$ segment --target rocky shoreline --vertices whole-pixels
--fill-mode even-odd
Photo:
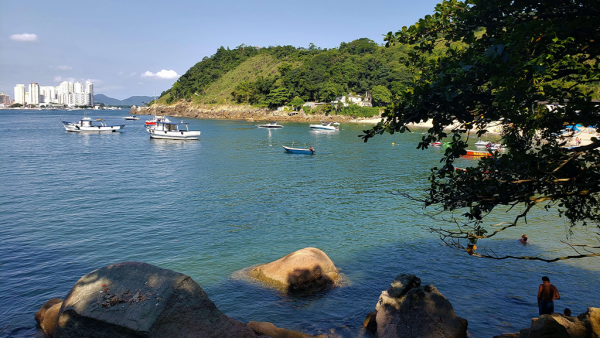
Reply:
[[[373,118],[355,118],[350,116],[338,115],[305,114],[302,110],[298,112],[275,111],[265,108],[258,108],[247,105],[195,105],[187,103],[180,103],[170,106],[158,105],[156,107],[138,107],[134,106],[130,109],[129,114],[134,115],[154,115],[156,110],[156,115],[160,115],[204,119],[217,119],[236,120],[290,122],[317,122],[321,121],[330,122],[354,122],[371,121]]]
[[[251,321],[246,324],[227,316],[220,311],[200,286],[191,277],[181,273],[140,262],[124,262],[107,266],[91,272],[79,279],[64,299],[53,298],[43,304],[34,317],[45,336],[62,338],[69,337],[211,337],[336,338],[340,337],[332,328],[329,333],[316,335],[276,327],[270,322]],[[373,311],[367,315],[360,332],[356,332],[359,337],[397,338],[404,337],[443,338],[467,338],[468,321],[456,315],[450,302],[433,284],[421,285],[421,279],[414,275],[401,273],[394,278],[387,290],[382,291]],[[334,264],[322,250],[308,247],[289,254],[273,262],[257,266],[248,271],[248,275],[268,288],[274,287],[282,292],[305,295],[343,286],[339,284],[340,274]],[[517,333],[507,333],[496,338],[575,337],[600,337],[600,308],[588,308],[587,312],[575,317],[565,316],[555,313],[532,319],[532,326]]]

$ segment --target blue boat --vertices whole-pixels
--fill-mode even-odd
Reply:
[[[286,152],[296,154],[308,154],[310,155],[315,154],[315,150],[311,147],[310,147],[307,149],[298,148],[294,148],[283,146]]]

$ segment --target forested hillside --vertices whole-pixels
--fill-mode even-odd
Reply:
[[[321,49],[311,44],[308,48],[298,48],[291,46],[280,46],[261,48],[243,45],[233,49],[221,47],[210,57],[206,57],[191,68],[168,90],[161,94],[160,101],[169,104],[183,100],[189,102],[227,104],[236,103],[267,107],[275,107],[285,104],[298,104],[306,101],[323,102],[330,102],[337,96],[346,95],[351,92],[361,95],[369,91],[373,95],[373,106],[384,106],[389,103],[394,95],[411,83],[412,76],[403,63],[409,48],[403,45],[386,48],[365,37],[348,43],[341,43],[339,47],[330,49]]]

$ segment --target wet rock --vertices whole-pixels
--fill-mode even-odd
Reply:
[[[249,273],[250,276],[277,288],[282,289],[288,292],[310,292],[320,290],[334,286],[339,279],[338,271],[334,264],[324,252],[316,248],[309,247],[294,252],[276,261],[253,268]]]
[[[259,336],[267,336],[273,338],[325,338],[325,335],[321,335],[315,336],[296,331],[289,330],[282,328],[278,328],[273,324],[269,322],[261,322],[249,321],[248,326]]]
[[[456,338],[466,337],[468,324],[466,319],[461,318],[456,315],[449,301],[432,285],[420,286],[421,280],[413,275],[402,274],[397,276],[392,283],[392,287],[382,293],[376,306],[377,337],[381,338],[394,337],[433,337]]]
[[[55,335],[56,326],[57,320],[63,300],[59,298],[52,298],[43,305],[42,306],[35,315],[34,318],[37,322],[42,330],[47,336],[52,337]]]
[[[82,277],[69,292],[62,305],[56,331],[56,337],[197,337],[255,337],[254,332],[246,325],[230,318],[221,313],[198,284],[186,275],[144,263],[126,262],[108,266],[92,272]]]
[[[38,324],[42,322],[43,321],[43,317],[48,309],[54,305],[63,302],[63,300],[59,298],[52,298],[42,305],[40,309],[38,310],[34,316],[34,318],[38,323]]]
[[[373,334],[377,331],[377,323],[376,321],[377,311],[371,311],[366,317],[363,323],[363,329]]]

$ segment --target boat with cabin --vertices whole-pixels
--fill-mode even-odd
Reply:
[[[282,125],[278,125],[277,122],[269,122],[271,123],[261,125],[257,125],[258,128],[267,128],[274,129],[283,128],[283,126]]]
[[[95,120],[101,123],[94,125],[92,119],[84,116],[80,121],[74,123],[67,121],[61,121],[66,131],[73,132],[103,132],[107,131],[111,132],[115,132],[125,127],[122,125],[108,125],[101,119]]]
[[[160,121],[156,121],[154,126],[147,126],[146,130],[149,134],[151,138],[158,139],[168,139],[191,140],[198,140],[202,131],[190,131],[188,127],[188,123],[180,122],[181,123],[176,123]],[[181,127],[183,125],[185,129]]]
[[[331,122],[325,122],[321,121],[321,124],[312,124],[308,126],[311,128],[317,130],[329,130],[333,131],[338,130],[340,129]]]

